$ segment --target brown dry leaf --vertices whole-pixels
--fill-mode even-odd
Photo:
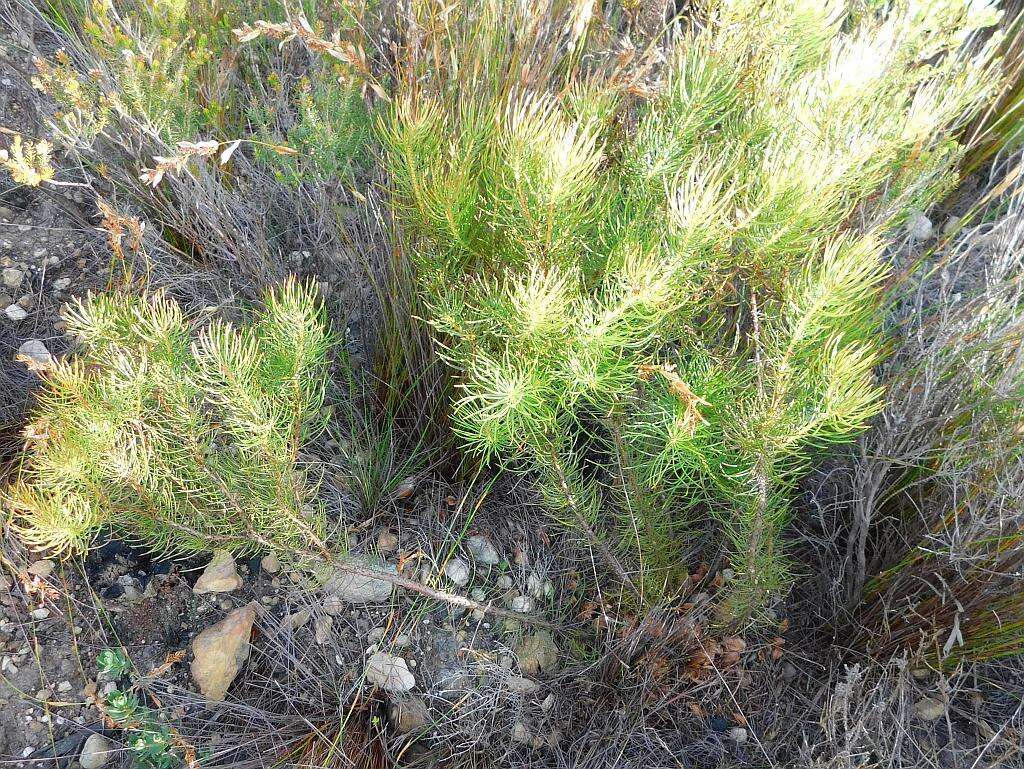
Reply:
[[[727,651],[734,652],[743,652],[746,648],[746,642],[741,638],[736,636],[724,638],[722,641],[722,645]]]
[[[667,381],[669,392],[673,395],[685,406],[685,412],[681,420],[681,427],[692,435],[700,424],[707,424],[707,421],[699,411],[698,405],[707,407],[711,404],[696,394],[682,378],[676,373],[676,365],[671,363],[664,363],[658,366],[654,366],[646,364],[640,367],[640,375],[642,379],[647,379],[654,375],[659,375]]]
[[[298,155],[299,151],[285,145],[270,145],[270,149],[279,155],[290,156]]]
[[[96,202],[98,211],[103,218],[100,226],[107,234],[108,244],[114,254],[120,259],[124,259],[123,240],[127,237],[128,246],[133,252],[137,252],[142,248],[145,223],[136,217],[122,215],[102,199],[98,198]]]

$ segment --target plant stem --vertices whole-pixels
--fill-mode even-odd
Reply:
[[[597,534],[590,525],[582,511],[578,502],[570,487],[568,476],[564,464],[555,444],[547,440],[547,454],[545,458],[550,461],[549,467],[553,472],[560,492],[566,507],[572,515],[574,521],[586,537],[591,546],[599,553],[605,564],[611,568],[622,583],[630,589],[636,596],[642,600],[642,595],[621,563],[607,545]]]

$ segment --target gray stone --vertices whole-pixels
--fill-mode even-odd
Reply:
[[[429,711],[426,704],[422,698],[415,696],[398,698],[392,705],[389,712],[390,718],[398,733],[404,734],[421,732],[425,730],[429,722]]]
[[[415,678],[409,668],[405,659],[379,651],[372,654],[367,662],[365,672],[367,681],[389,692],[402,693],[412,690],[415,686]]]
[[[528,675],[535,675],[553,672],[557,667],[559,652],[558,648],[549,632],[541,630],[525,638],[516,651],[521,670]]]
[[[106,765],[114,753],[115,749],[112,743],[101,734],[93,733],[85,741],[79,759],[82,769],[98,769]]]
[[[461,587],[466,585],[470,578],[471,573],[470,568],[466,561],[458,557],[452,557],[445,565],[444,570],[445,574],[452,582]]]
[[[220,622],[202,631],[194,640],[192,646],[194,657],[191,667],[192,674],[203,695],[212,700],[223,700],[230,685],[250,654],[250,636],[256,615],[256,603],[252,603],[235,610]]]
[[[260,564],[261,570],[272,575],[278,573],[281,568],[280,562],[274,553],[269,553],[261,559]]]
[[[57,279],[53,283],[53,288],[58,291],[63,291],[68,289],[72,283],[72,279],[69,277],[62,277]]]
[[[18,268],[9,267],[2,270],[2,282],[5,287],[14,290],[18,289],[22,284],[24,277],[24,272]]]
[[[729,730],[729,735],[732,740],[738,744],[743,744],[747,742],[748,736],[747,730],[743,727],[734,727]]]
[[[52,370],[56,361],[45,345],[41,340],[33,339],[24,342],[19,347],[14,360],[25,364],[30,371],[37,372],[43,372]]]
[[[501,559],[500,555],[493,543],[486,537],[479,535],[474,535],[467,538],[466,545],[468,550],[477,564],[488,566],[494,566],[500,563]]]
[[[390,599],[394,589],[393,583],[370,576],[352,573],[342,569],[337,569],[333,575],[326,582],[324,588],[328,596],[334,596],[347,603],[356,604],[382,603]],[[365,568],[373,568],[366,559],[357,558],[350,561],[354,566]],[[382,569],[395,574],[394,567],[386,566]]]
[[[18,304],[11,304],[5,308],[4,312],[8,319],[14,322],[19,322],[28,317],[27,311]]]
[[[914,710],[915,714],[924,721],[933,721],[945,716],[947,709],[946,704],[940,700],[932,697],[923,697],[915,703]]]
[[[217,550],[214,554],[212,559],[193,587],[193,594],[203,594],[231,592],[241,587],[243,583],[237,572],[234,560],[230,553],[224,550]]]

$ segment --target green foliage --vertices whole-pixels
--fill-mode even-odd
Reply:
[[[849,18],[843,2],[707,2],[704,27],[677,40],[651,99],[632,100],[618,77],[578,69],[585,30],[568,46],[561,37],[512,33],[536,27],[537,9],[493,0],[446,16],[445,32],[421,46],[442,50],[451,70],[424,71],[400,90],[379,131],[431,323],[460,382],[453,423],[469,452],[533,474],[554,516],[594,536],[614,510],[631,568],[641,568],[642,589],[661,592],[686,519],[711,514],[730,543],[737,579],[733,614],[756,609],[788,583],[780,538],[793,488],[816,450],[851,439],[880,408],[880,392],[871,375],[881,350],[876,322],[884,237],[909,209],[927,203],[943,188],[959,151],[951,132],[974,113],[997,81],[989,48],[973,58],[959,51],[970,35],[999,18],[991,5],[963,0],[902,4]],[[612,484],[610,495],[589,479],[595,470]],[[565,22],[542,27],[577,30],[570,7]],[[505,73],[521,72],[516,86]]]
[[[356,86],[339,82],[337,74],[329,70],[314,80],[303,77],[296,87],[296,113],[293,124],[284,132],[283,142],[299,154],[285,156],[256,146],[256,157],[275,168],[276,175],[285,184],[296,185],[303,181],[353,181],[356,172],[365,166],[369,156],[367,151],[371,135],[372,119],[366,103]],[[270,129],[271,120],[265,109],[256,109],[251,116],[255,127],[271,143],[283,140]]]
[[[160,0],[156,2],[95,3],[82,22],[82,30],[90,50],[107,68],[116,88],[110,95],[119,109],[144,121],[169,143],[219,135],[232,109],[230,82],[234,65],[232,28],[251,12],[258,12],[264,3],[241,0],[211,4],[195,4],[178,0]]]
[[[240,328],[216,319],[199,329],[172,300],[160,294],[140,298],[114,295],[92,297],[76,304],[67,316],[69,328],[83,344],[78,356],[58,363],[47,379],[29,434],[29,449],[17,479],[8,494],[20,534],[29,544],[58,551],[83,550],[103,526],[142,540],[157,550],[195,552],[218,547],[244,551],[266,547],[283,552],[323,527],[323,514],[314,503],[317,484],[302,470],[300,453],[304,444],[323,429],[327,355],[332,342],[323,312],[311,289],[290,281],[267,295],[265,306]]]
[[[140,704],[135,694],[115,689],[106,696],[104,704],[105,713],[115,724],[125,732],[128,747],[136,764],[144,769],[169,769],[182,763],[180,752],[174,742],[173,734],[169,726],[159,721],[152,710]]]
[[[106,675],[108,678],[115,679],[119,678],[127,672],[130,668],[130,663],[123,651],[120,649],[104,649],[97,656],[97,668],[100,673]]]

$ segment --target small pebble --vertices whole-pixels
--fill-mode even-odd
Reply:
[[[29,316],[26,310],[17,304],[11,304],[5,308],[4,312],[8,319],[14,322],[20,322]]]
[[[377,550],[383,555],[387,555],[395,551],[398,545],[398,538],[391,530],[384,530],[377,536]]]
[[[462,559],[457,557],[453,557],[445,564],[444,571],[446,576],[454,583],[459,586],[464,586],[468,583],[471,574],[469,565]]]
[[[35,576],[46,577],[52,573],[55,567],[55,562],[49,559],[43,559],[33,562],[27,569],[28,573]]]
[[[928,240],[933,236],[934,228],[930,219],[922,213],[911,214],[907,221],[906,230],[909,237],[914,240],[921,241]]]

